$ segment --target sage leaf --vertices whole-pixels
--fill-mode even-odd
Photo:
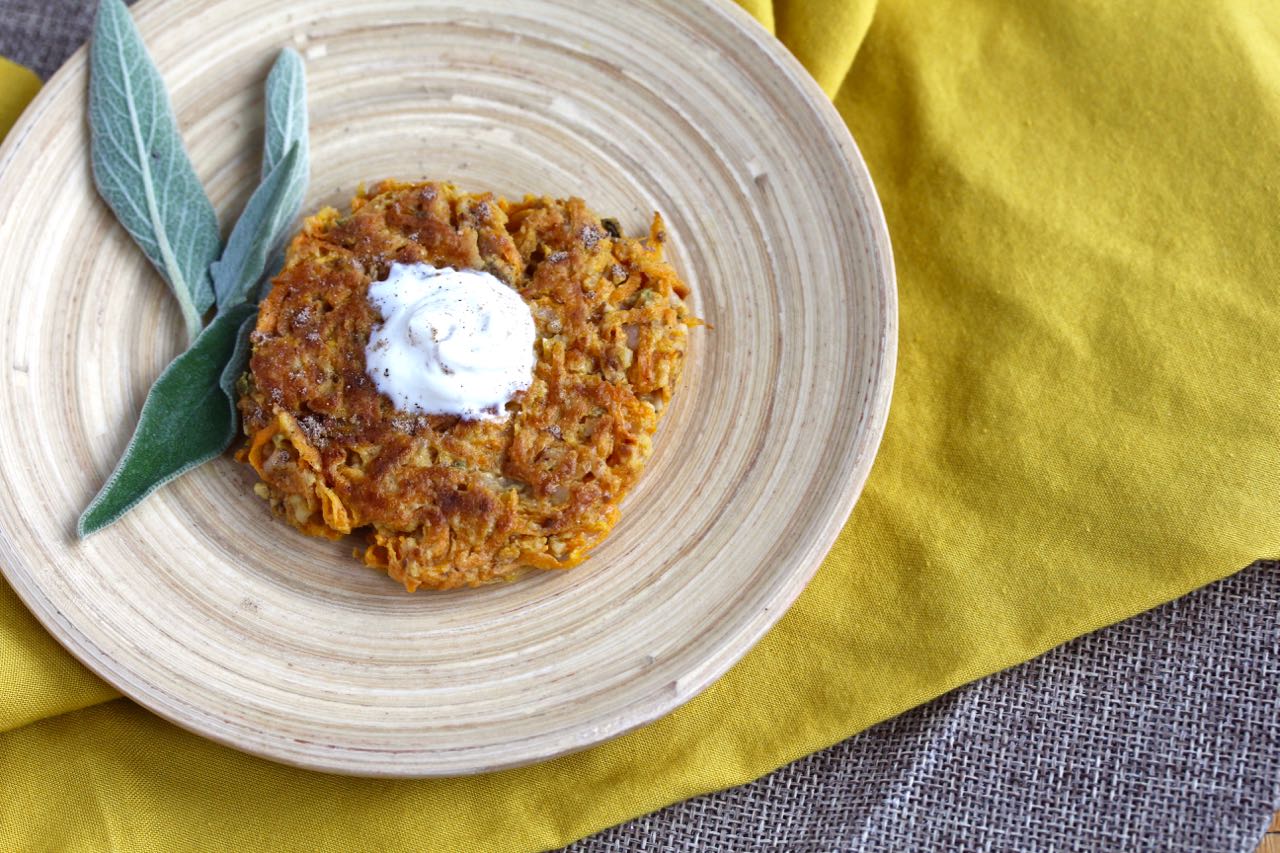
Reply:
[[[233,397],[223,390],[222,381],[229,359],[236,350],[243,324],[256,311],[252,305],[240,304],[218,315],[199,335],[190,348],[171,363],[153,385],[145,401],[137,429],[109,479],[79,519],[77,531],[83,538],[115,521],[152,492],[187,471],[221,454],[236,438],[238,421]]]
[[[278,267],[278,256],[286,231],[299,212],[309,179],[308,121],[306,101],[305,71],[301,57],[289,47],[281,51],[268,76],[265,88],[266,113],[262,162],[263,182],[254,193],[233,230],[221,258],[209,268],[219,311],[244,300],[256,300],[260,283],[266,272]]]
[[[169,285],[179,303],[189,339],[194,341],[202,326],[202,317],[215,300],[207,269],[220,253],[221,240],[215,213],[184,149],[164,84],[121,0],[101,0],[95,23],[90,52],[89,116],[93,174],[99,193]]]
[[[304,164],[308,161],[308,121],[304,64],[297,52],[290,48],[283,48],[267,77],[265,93],[265,106],[266,110],[262,175],[264,180],[295,143],[302,146],[301,158]]]
[[[295,143],[254,192],[233,229],[222,256],[211,268],[219,311],[225,311],[248,300],[256,302],[259,283],[267,268],[268,261],[286,236],[287,228],[297,216],[307,184],[307,167],[304,147]]]
[[[258,315],[255,311],[243,320],[237,334],[232,353],[228,359],[220,378],[220,385],[238,415],[237,401],[238,395],[236,386],[239,378],[246,372],[251,351],[250,336],[256,325]],[[238,432],[238,420],[235,427]]]
[[[262,181],[249,200],[222,252],[212,209],[182,148],[163,85],[120,0],[102,0],[94,38],[90,109],[94,138],[94,169],[100,192],[177,294],[194,343],[166,368],[149,392],[133,437],[108,481],[81,516],[77,529],[82,538],[112,523],[162,485],[223,452],[240,433],[236,386],[248,363],[260,286],[269,265],[279,264],[279,250],[287,229],[299,212],[309,176],[305,82],[302,60],[293,50],[283,49],[267,79]],[[216,300],[218,312],[201,332],[201,317]]]

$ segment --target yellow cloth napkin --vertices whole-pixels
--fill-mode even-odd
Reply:
[[[0,56],[0,139],[3,139],[24,107],[34,96],[40,87],[40,81],[32,72],[5,59]]]
[[[865,495],[815,581],[773,632],[729,674],[679,712],[614,742],[538,766],[474,778],[400,783],[333,777],[277,766],[190,736],[111,694],[62,654],[5,589],[0,605],[0,847],[7,849],[232,849],[529,850],[551,847],[679,799],[743,782],[955,687],[1231,573],[1261,556],[1280,556],[1280,484],[1274,400],[1280,388],[1280,185],[1280,10],[1275,2],[1052,0],[1021,4],[970,0],[753,3],[744,4],[806,63],[853,128],[880,190],[896,248],[901,302],[900,363],[889,429]],[[7,66],[0,71],[10,115],[31,81]]]

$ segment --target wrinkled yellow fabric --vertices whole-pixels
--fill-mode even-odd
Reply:
[[[1280,7],[1274,2],[1051,0],[1031,4],[969,0],[762,3],[743,3],[806,63],[852,127],[879,188],[895,245],[901,303],[899,366],[890,424],[866,492],[831,554],[797,605],[740,664],[698,699],[645,729],[585,752],[533,767],[474,778],[409,783],[340,778],[280,767],[201,740],[117,699],[58,650],[5,589],[0,602],[0,847],[7,849],[228,849],[533,850],[555,846],[679,799],[743,782],[953,688],[1227,575],[1261,556],[1280,556],[1280,444],[1273,403],[1280,386],[1280,175]],[[0,70],[10,114],[30,80],[9,66]]]

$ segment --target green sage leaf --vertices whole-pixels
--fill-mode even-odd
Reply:
[[[232,353],[228,359],[220,378],[220,385],[238,415],[238,409],[236,405],[238,397],[236,385],[239,379],[246,371],[251,353],[251,344],[250,337],[256,325],[258,316],[256,310],[243,320],[237,334],[235,343]],[[238,420],[234,428],[238,431]]]
[[[281,51],[268,76],[265,89],[266,114],[263,153],[262,182],[251,198],[232,232],[222,256],[210,269],[219,311],[245,300],[255,301],[264,274],[278,266],[277,256],[291,224],[300,210],[309,177],[308,125],[304,63],[294,50],[287,48]]]
[[[200,334],[192,346],[169,365],[150,390],[144,404],[137,429],[110,478],[80,518],[77,530],[83,538],[113,522],[154,491],[187,471],[221,454],[237,436],[237,416],[233,395],[225,393],[221,380],[237,347],[243,324],[255,311],[252,305],[242,304],[218,315]]]
[[[266,79],[265,106],[266,110],[262,172],[264,180],[295,144],[302,146],[301,158],[304,165],[308,160],[308,120],[304,63],[298,53],[290,48],[283,48]]]
[[[297,216],[307,184],[307,168],[304,148],[296,143],[254,192],[232,231],[222,256],[211,268],[220,313],[248,300],[256,302],[259,283],[266,272],[268,261],[286,236],[288,227]]]
[[[220,253],[221,240],[215,213],[184,149],[164,84],[121,0],[101,0],[91,43],[89,109],[93,174],[99,193],[170,286],[180,305],[189,338],[194,341],[202,326],[202,317],[215,300],[207,269]]]
[[[212,216],[212,210],[182,150],[163,86],[119,0],[102,0],[94,51],[117,51],[103,60],[101,96],[91,100],[91,121],[95,127],[95,173],[103,196],[175,289],[194,339],[191,348],[172,362],[149,391],[135,433],[110,478],[81,517],[77,530],[83,537],[115,521],[160,486],[223,452],[239,434],[236,384],[248,364],[260,284],[303,200],[309,175],[304,71],[301,60],[293,50],[283,50],[266,81],[267,115],[263,157],[263,181],[250,198],[221,255],[193,273],[173,251],[175,234],[187,234],[185,218],[170,222],[167,216],[170,189],[182,194],[193,185]],[[186,177],[177,174],[155,149],[154,140],[165,135],[164,123],[152,120],[162,111],[168,116],[168,135],[186,167]],[[136,142],[134,172],[122,171],[131,163],[121,159],[131,137]],[[201,332],[200,318],[215,299],[219,312]],[[178,288],[176,282],[199,282],[204,290]],[[214,220],[212,252],[217,257],[220,245]],[[146,90],[147,101],[139,108],[134,92]],[[109,112],[94,120],[95,105]],[[101,137],[103,155],[100,167],[97,140]],[[116,96],[109,83],[125,94]]]

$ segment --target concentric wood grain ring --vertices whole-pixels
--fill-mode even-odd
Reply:
[[[274,520],[251,492],[252,473],[227,459],[209,464],[159,492],[118,525],[80,544],[73,523],[124,447],[149,383],[181,346],[182,322],[163,285],[95,196],[88,169],[83,50],[48,84],[0,152],[0,343],[7,379],[0,393],[0,561],[11,584],[55,636],[103,677],[155,712],[218,741],[289,763],[349,773],[396,776],[453,775],[529,762],[592,744],[651,720],[690,698],[742,656],[803,589],[846,517],[871,465],[888,407],[896,341],[896,305],[889,241],[870,179],[839,117],[793,59],[740,11],[725,4],[674,0],[610,5],[609,15],[587,16],[575,2],[260,0],[142,0],[134,14],[170,87],[194,162],[225,222],[240,209],[257,174],[262,81],[278,47],[293,43],[308,58],[314,178],[307,206],[344,203],[358,183],[385,177],[451,179],[465,188],[580,196],[638,233],[656,208],[668,220],[671,260],[694,287],[694,307],[713,327],[695,332],[686,376],[658,438],[657,451],[611,539],[581,568],[480,590],[412,595],[351,559],[351,545],[307,539]]]

